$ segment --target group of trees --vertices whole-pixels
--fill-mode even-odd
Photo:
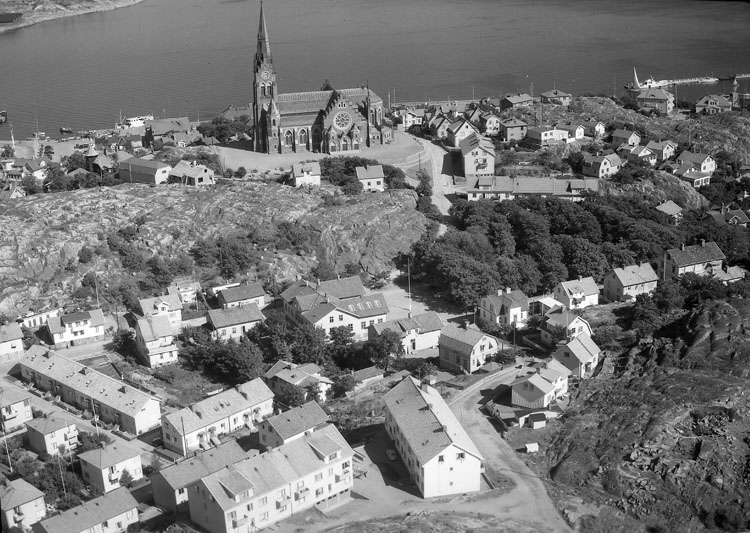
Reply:
[[[245,133],[249,135],[253,135],[252,121],[251,117],[247,115],[242,115],[233,120],[222,117],[216,117],[210,122],[201,124],[196,128],[200,133],[206,137],[214,137],[218,140],[223,143],[236,134]]]
[[[320,159],[321,177],[327,180],[333,185],[340,186],[345,195],[355,195],[361,193],[363,189],[356,176],[356,167],[379,165],[378,161],[357,156],[348,157],[329,157]],[[387,164],[383,166],[386,188],[393,189],[406,189],[411,188],[406,181],[406,177],[401,169]]]
[[[670,219],[643,201],[612,196],[592,197],[578,203],[553,199],[531,198],[499,203],[490,201],[469,202],[460,200],[453,205],[451,214],[456,227],[438,238],[435,226],[428,230],[413,248],[412,275],[420,278],[430,285],[445,291],[448,298],[464,306],[474,305],[480,297],[502,287],[519,288],[530,296],[551,290],[558,282],[579,277],[592,276],[599,283],[610,268],[658,260],[666,249],[678,247],[682,243],[690,244],[702,239],[716,242],[732,264],[747,260],[750,247],[746,228],[718,224],[711,217],[703,218],[700,213],[687,212],[680,226],[674,226]]]

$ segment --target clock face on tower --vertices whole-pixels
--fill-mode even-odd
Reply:
[[[350,114],[346,111],[342,111],[335,115],[334,119],[334,123],[337,128],[343,130],[349,127],[352,122],[352,118]]]
[[[261,78],[264,80],[268,80],[270,77],[270,73],[267,71],[265,70],[261,72]]]

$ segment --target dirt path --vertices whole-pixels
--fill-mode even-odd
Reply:
[[[438,208],[443,215],[447,215],[452,203],[446,198],[446,194],[452,193],[452,176],[447,174],[442,174],[444,158],[448,152],[441,147],[422,139],[415,138],[417,142],[424,148],[426,154],[429,158],[431,167],[430,173],[433,178],[433,194],[432,198],[433,202]]]

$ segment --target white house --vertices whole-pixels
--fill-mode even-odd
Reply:
[[[355,167],[356,177],[362,185],[364,192],[382,192],[385,188],[385,178],[382,165],[369,165],[371,166],[359,167]]]
[[[611,144],[616,147],[625,144],[632,146],[636,146],[640,144],[641,136],[637,133],[633,131],[622,129],[618,129],[613,131],[611,135]]]
[[[172,330],[175,335],[181,331],[182,311],[182,303],[178,294],[166,294],[168,295],[159,296],[151,298],[147,298],[139,300],[141,311],[144,317],[149,317],[162,315],[166,315],[169,319]]]
[[[694,153],[686,150],[680,153],[676,160],[679,165],[690,165],[693,169],[703,173],[712,174],[716,169],[716,161],[710,154]]]
[[[517,328],[523,328],[528,320],[529,312],[529,306],[528,297],[520,290],[511,290],[509,287],[504,290],[498,290],[496,295],[490,295],[482,297],[479,304],[479,315],[485,322],[493,324],[509,326]]]
[[[598,305],[599,293],[599,289],[596,283],[592,277],[580,278],[580,279],[561,282],[553,288],[553,297],[564,305],[568,309],[582,309],[591,306]]]
[[[468,120],[461,118],[449,126],[447,130],[447,143],[454,147],[459,147],[462,140],[472,134],[478,134],[477,130]]]
[[[555,398],[555,386],[537,373],[533,373],[528,375],[520,377],[511,383],[511,400],[513,405],[526,408],[547,408]]]
[[[439,342],[439,359],[441,368],[468,373],[473,373],[486,363],[488,359],[496,353],[499,346],[498,339],[482,332],[474,326],[460,327],[453,325],[447,325],[442,331]]]
[[[438,347],[440,336],[444,324],[435,311],[431,311],[408,317],[370,325],[368,331],[368,338],[372,340],[383,334],[387,329],[399,334],[405,354],[410,354],[416,351]]]
[[[29,394],[18,389],[0,385],[0,425],[3,431],[9,433],[21,428],[32,419],[32,413]]]
[[[171,324],[167,315],[158,315],[138,319],[136,325],[136,348],[140,361],[146,366],[153,368],[175,363],[178,359],[178,349],[174,342],[174,336]]]
[[[292,165],[292,174],[294,187],[320,187],[321,171],[319,162],[315,161],[316,162],[296,163]]]
[[[174,279],[168,288],[168,294],[172,296],[178,296],[181,305],[195,303],[201,288],[200,282],[189,276],[174,277]]]
[[[260,283],[250,283],[252,284],[240,285],[224,289],[218,292],[218,303],[223,309],[246,305],[254,303],[261,310],[265,305],[266,295],[265,291]]]
[[[190,520],[204,531],[211,533],[243,533],[263,529],[313,507],[326,511],[348,502],[353,484],[353,451],[335,427],[330,425],[314,433],[234,464],[202,478],[188,489]]]
[[[582,163],[582,171],[583,175],[599,178],[604,178],[616,174],[622,167],[622,160],[617,154],[597,155],[586,153]]]
[[[571,340],[563,346],[553,353],[552,357],[571,371],[573,375],[579,378],[583,378],[590,377],[599,362],[601,351],[588,333],[582,333]]]
[[[649,263],[641,263],[637,265],[631,265],[620,268],[616,268],[607,273],[604,278],[604,297],[611,302],[633,300],[640,294],[652,295],[656,289],[658,276]]]
[[[212,328],[211,335],[218,340],[238,340],[245,336],[247,332],[262,322],[265,318],[254,302],[240,307],[233,307],[222,309],[213,309],[208,311],[207,316],[207,323]]]
[[[570,310],[562,308],[554,308],[547,313],[542,319],[540,327],[542,342],[546,345],[552,347],[556,346],[557,342],[561,340],[570,340],[584,333],[592,336],[592,329],[587,321]]]
[[[460,141],[459,146],[461,153],[462,168],[464,176],[474,176],[493,175],[495,166],[495,150],[494,145],[490,139],[482,135],[476,133],[472,133]]]
[[[10,531],[11,527],[25,528],[23,530],[30,530],[31,526],[37,523],[45,517],[47,510],[44,498],[44,493],[26,481],[22,477],[14,480],[6,480],[0,484],[0,522],[3,531]]]
[[[283,396],[289,393],[302,395],[305,401],[316,399],[322,403],[326,401],[333,384],[332,380],[321,374],[322,369],[314,363],[310,363],[299,365],[285,361],[278,361],[265,373],[264,378],[272,391],[278,396]],[[314,398],[308,393],[311,387],[317,388],[318,398]]]
[[[128,531],[131,526],[139,524],[138,503],[127,488],[123,487],[63,512],[40,522],[41,533],[116,533]]]
[[[658,265],[659,279],[678,281],[685,273],[693,273],[700,276],[707,276],[718,277],[726,257],[722,251],[714,241],[706,242],[702,240],[700,244],[688,246],[682,244],[680,248],[670,249],[666,251]]]
[[[0,325],[0,362],[6,362],[15,360],[23,355],[23,333],[20,326],[17,322],[10,322],[4,325]]]
[[[167,183],[172,167],[165,163],[153,160],[148,160],[134,157],[118,162],[118,167],[119,179],[125,183],[141,183],[157,185]]]
[[[304,404],[268,418],[258,424],[259,443],[267,448],[274,448],[313,433],[318,429],[327,425],[329,417],[315,400]]]
[[[143,472],[140,454],[138,450],[119,440],[114,443],[101,442],[100,447],[79,454],[78,456],[84,481],[91,486],[96,494],[108,493],[121,487],[120,481],[126,470],[135,482],[143,477]]]
[[[42,310],[35,311],[30,310],[24,315],[18,318],[22,326],[31,329],[35,329],[46,324],[47,320],[51,317],[59,316],[62,311],[60,308],[49,308],[45,306]]]
[[[407,377],[383,396],[385,407],[385,424],[386,430],[412,479],[423,498],[446,496],[480,490],[480,479],[484,468],[482,456],[438,391],[425,383],[421,383],[411,377]]]
[[[29,446],[35,453],[40,454],[45,453],[52,456],[59,454],[62,450],[64,454],[75,449],[79,445],[78,436],[78,430],[72,417],[67,417],[62,413],[58,413],[51,415],[32,419],[26,423]]]
[[[84,344],[104,339],[105,331],[105,320],[101,309],[94,309],[89,311],[85,311],[59,316],[50,317],[47,321],[47,328],[51,337],[54,348],[65,348],[76,345]]]
[[[218,435],[232,433],[243,428],[255,429],[256,424],[273,413],[273,402],[274,394],[259,377],[204,399],[187,407],[162,416],[162,431],[165,448],[186,456],[190,451],[219,445]]]
[[[200,187],[200,186],[215,185],[215,174],[213,170],[205,166],[194,161],[190,162],[186,161],[179,161],[169,172],[169,176],[174,180],[179,180],[179,183],[184,185]]]

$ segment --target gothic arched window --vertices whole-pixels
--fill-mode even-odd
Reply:
[[[273,86],[270,82],[267,87],[268,96],[271,97],[273,97]]]
[[[266,85],[265,83],[261,83],[260,86],[261,92],[261,96],[266,96]]]
[[[341,150],[344,151],[348,151],[349,149],[349,140],[345,135],[342,139],[341,144]]]
[[[288,147],[293,145],[293,140],[294,136],[292,131],[288,129],[285,135],[285,143]]]
[[[299,142],[300,146],[307,147],[308,137],[307,130],[303,129],[299,132]]]

